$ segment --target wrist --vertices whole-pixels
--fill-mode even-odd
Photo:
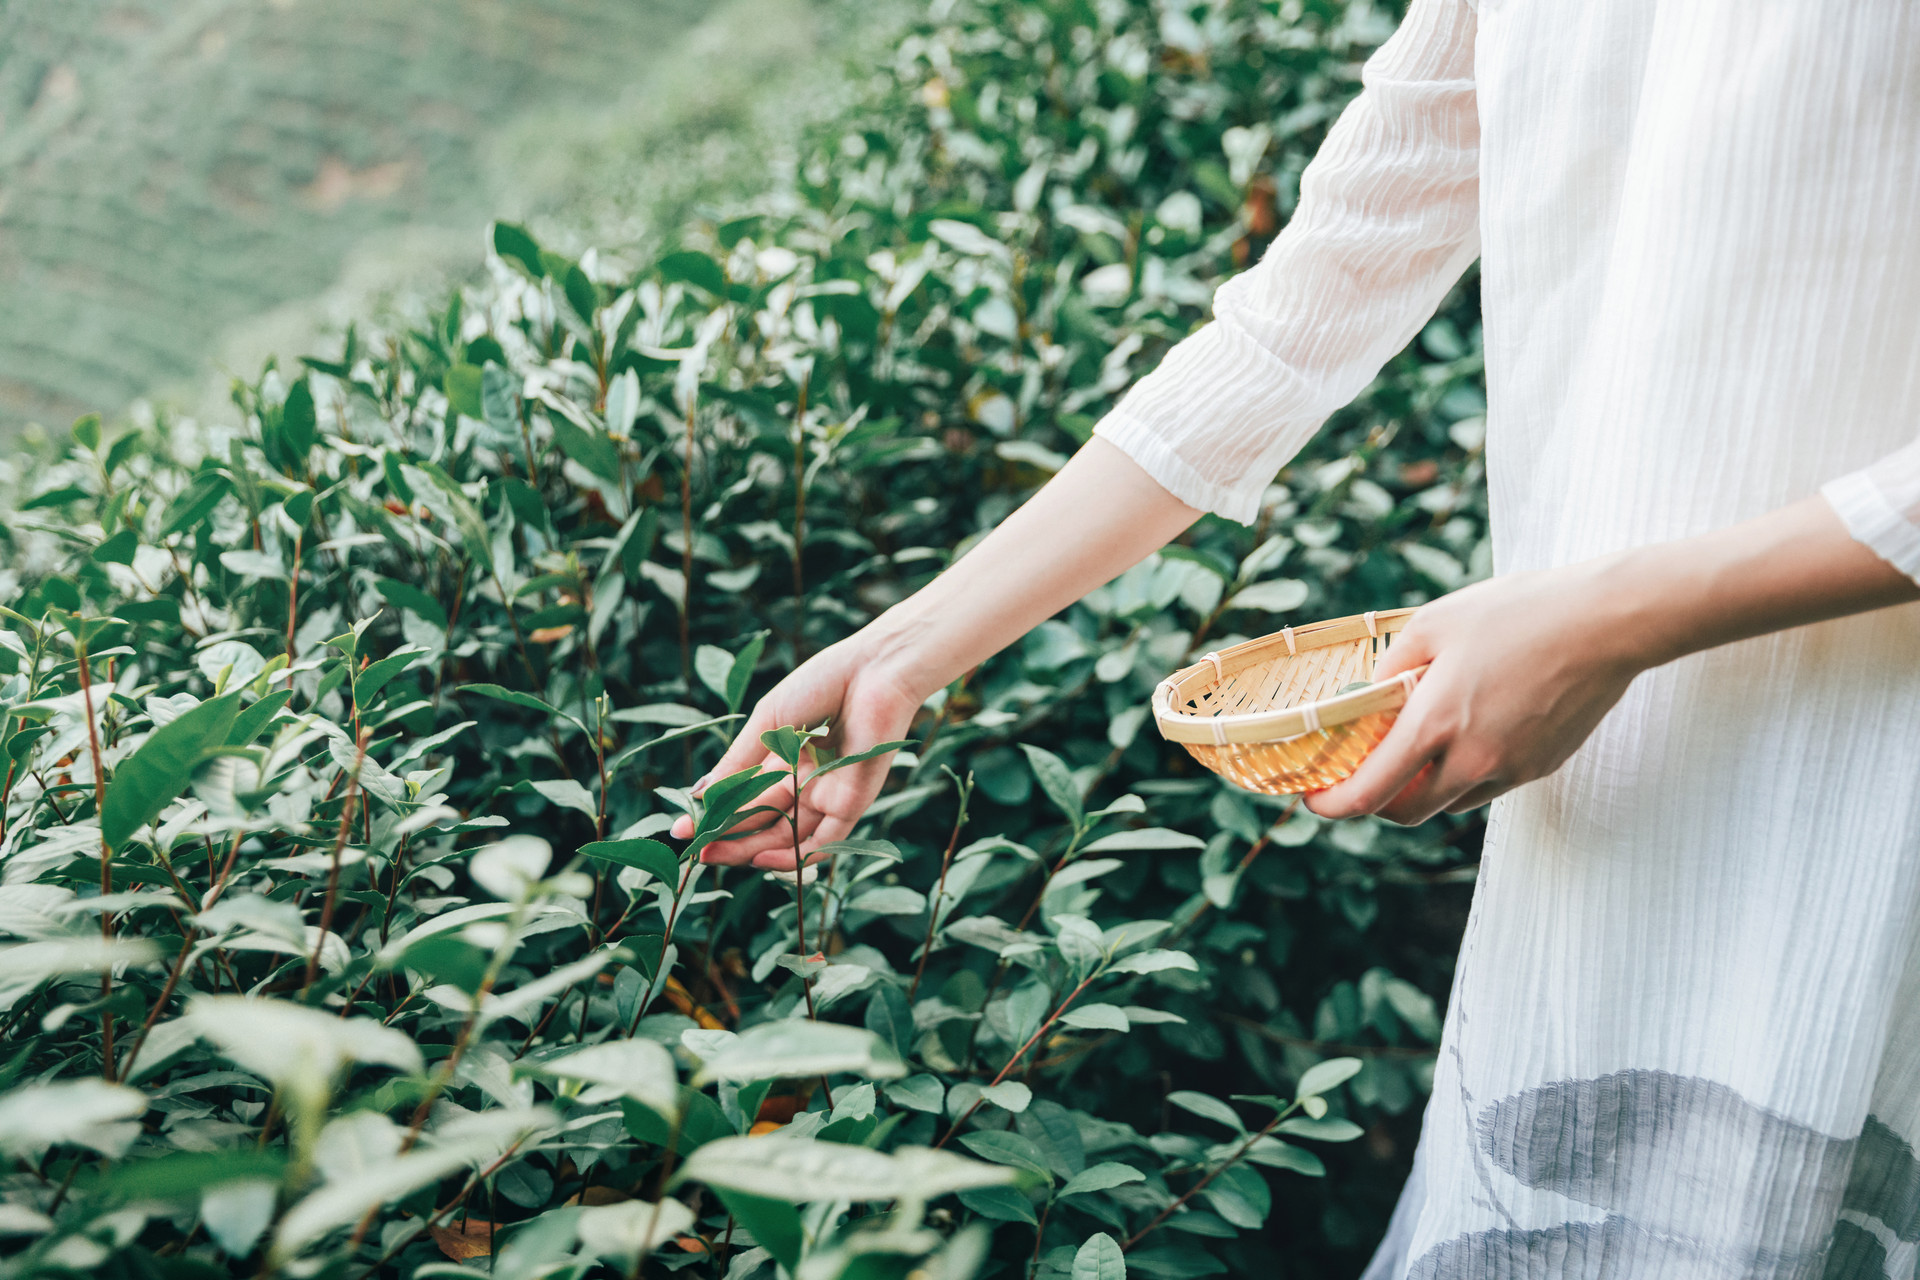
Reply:
[[[858,646],[857,659],[864,675],[882,680],[921,702],[949,683],[959,672],[946,673],[941,666],[937,642],[938,630],[911,597],[889,609],[847,641]]]
[[[1631,549],[1593,562],[1585,588],[1597,608],[1596,628],[1609,659],[1636,672],[1664,665],[1699,649],[1697,607],[1707,598],[1706,585],[1711,572],[1686,552],[1687,543],[1668,543]]]

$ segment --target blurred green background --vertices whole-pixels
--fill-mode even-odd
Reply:
[[[903,6],[884,0],[153,0],[0,0],[0,434],[155,395],[192,412],[224,401],[228,375],[255,371],[266,354],[307,349],[312,336],[435,294],[480,262],[482,230],[493,216],[534,220],[554,245],[577,251],[592,242],[646,248],[695,205],[761,185],[796,128],[828,111],[854,89],[844,70],[886,42]]]

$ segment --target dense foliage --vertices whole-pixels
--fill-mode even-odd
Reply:
[[[1426,886],[1468,878],[1475,824],[1334,823],[1222,785],[1146,726],[1151,686],[1194,652],[1291,621],[1421,600],[1484,565],[1473,301],[1464,295],[1273,485],[1254,529],[1211,520],[931,701],[864,828],[806,878],[704,867],[693,855],[773,780],[744,774],[688,796],[757,689],[923,582],[1054,471],[1116,394],[1201,318],[1213,282],[1259,253],[1382,23],[1362,4],[979,3],[918,29],[863,112],[810,144],[785,187],[755,208],[699,227],[634,276],[544,250],[522,227],[496,226],[488,278],[422,323],[239,385],[229,434],[82,423],[20,481],[0,652],[6,759],[0,899],[6,1230],[10,1273],[579,1276],[599,1266],[723,1277],[1312,1275],[1348,1268],[1378,1224],[1426,1078],[1449,937],[1425,921]],[[769,738],[802,775],[832,763],[806,725]],[[681,811],[700,822],[685,848],[661,838]]]

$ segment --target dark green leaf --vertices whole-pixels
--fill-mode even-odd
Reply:
[[[690,249],[666,255],[661,260],[658,268],[663,279],[686,281],[716,297],[725,293],[725,277],[721,265],[705,254]]]
[[[720,1138],[736,1135],[717,1102],[710,1095],[682,1085],[679,1091],[680,1104],[685,1113],[674,1149],[677,1155],[683,1156],[702,1145]],[[621,1106],[627,1130],[637,1140],[666,1148],[673,1139],[673,1126],[670,1119],[631,1099],[622,1099]]]
[[[456,364],[449,367],[444,376],[444,387],[451,408],[457,413],[476,419],[483,419],[484,413],[482,398],[483,375],[480,368],[465,364]]]
[[[387,578],[375,578],[374,587],[388,603],[412,612],[425,621],[443,630],[448,627],[448,619],[444,609],[433,599],[417,587]]]
[[[1040,1152],[1030,1140],[1017,1133],[998,1130],[980,1130],[961,1135],[960,1142],[977,1155],[994,1163],[1010,1166],[1036,1174],[1052,1183],[1053,1176]]]
[[[397,961],[400,966],[456,986],[471,996],[479,992],[485,980],[490,960],[488,953],[451,931],[429,935],[407,946]]]
[[[582,319],[591,322],[600,304],[598,290],[576,263],[570,266],[564,277],[564,291],[568,302]]]
[[[102,1178],[98,1189],[112,1197],[128,1200],[155,1200],[172,1201],[198,1197],[203,1190],[229,1182],[259,1180],[278,1182],[284,1173],[286,1158],[280,1151],[243,1148],[211,1152],[175,1151],[155,1158],[128,1160],[118,1163]]]
[[[761,1197],[724,1187],[716,1187],[715,1191],[729,1212],[779,1264],[790,1272],[797,1271],[804,1242],[799,1210],[793,1203]]]
[[[585,726],[570,715],[531,695],[490,683],[476,683],[460,686],[457,691],[504,702],[551,716],[557,716],[578,727],[585,733]]]
[[[813,772],[809,778],[829,773],[845,767],[860,764],[914,745],[911,740],[897,740],[878,744],[865,750],[836,758]]]
[[[153,732],[135,752],[118,766],[109,782],[101,816],[102,833],[111,848],[118,850],[139,828],[149,822],[185,790],[195,770],[217,748],[225,745],[240,708],[237,691],[199,704]]]
[[[537,281],[545,275],[541,249],[532,236],[520,225],[497,221],[492,228],[492,242],[495,250],[502,258],[518,265]]]
[[[317,419],[309,381],[304,377],[291,385],[282,409],[281,427],[283,439],[295,459],[303,464],[315,441],[317,432]]]
[[[354,681],[354,703],[363,709],[369,706],[389,681],[422,658],[424,653],[416,647],[409,647],[370,664],[357,674]]]
[[[1038,1222],[1030,1195],[1025,1191],[1013,1187],[998,1186],[964,1189],[958,1193],[958,1198],[963,1206],[975,1213],[995,1221],[1022,1222],[1037,1226]]]
[[[1083,819],[1083,802],[1070,770],[1059,757],[1042,748],[1024,743],[1019,746],[1027,758],[1036,778],[1046,795],[1074,826],[1079,826]]]
[[[127,528],[120,531],[100,544],[92,553],[91,558],[96,562],[132,565],[139,538],[133,529]]]
[[[770,632],[762,630],[749,639],[736,656],[726,677],[724,696],[729,712],[739,712],[753,674],[763,652]]]
[[[892,1047],[904,1060],[912,1050],[915,1036],[911,1008],[903,991],[893,984],[882,982],[875,990],[867,1006],[864,1018],[864,1025]]]
[[[549,417],[556,443],[567,456],[598,477],[616,484],[621,481],[618,447],[608,436],[582,429],[563,416],[556,414]]]
[[[164,540],[178,533],[183,533],[204,521],[232,490],[225,475],[205,469],[167,507],[167,520],[159,528],[159,537]]]
[[[250,745],[267,727],[273,719],[290,701],[293,692],[289,689],[283,689],[264,695],[236,716],[227,738],[226,746],[237,747]]]
[[[677,885],[681,867],[679,856],[671,847],[657,840],[642,838],[625,839],[593,842],[582,846],[579,852],[590,858],[645,870],[668,885]]]
[[[85,489],[69,485],[38,494],[21,503],[19,509],[23,511],[29,511],[65,505],[72,502],[83,500],[91,496]]]

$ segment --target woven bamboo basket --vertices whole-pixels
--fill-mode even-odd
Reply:
[[[1410,670],[1389,681],[1340,694],[1346,685],[1372,680],[1375,663],[1414,612],[1411,608],[1367,613],[1293,627],[1210,654],[1160,683],[1153,697],[1154,718],[1164,738],[1182,744],[1203,765],[1244,788],[1270,794],[1295,794],[1322,789],[1348,777],[1386,734],[1425,668]]]

